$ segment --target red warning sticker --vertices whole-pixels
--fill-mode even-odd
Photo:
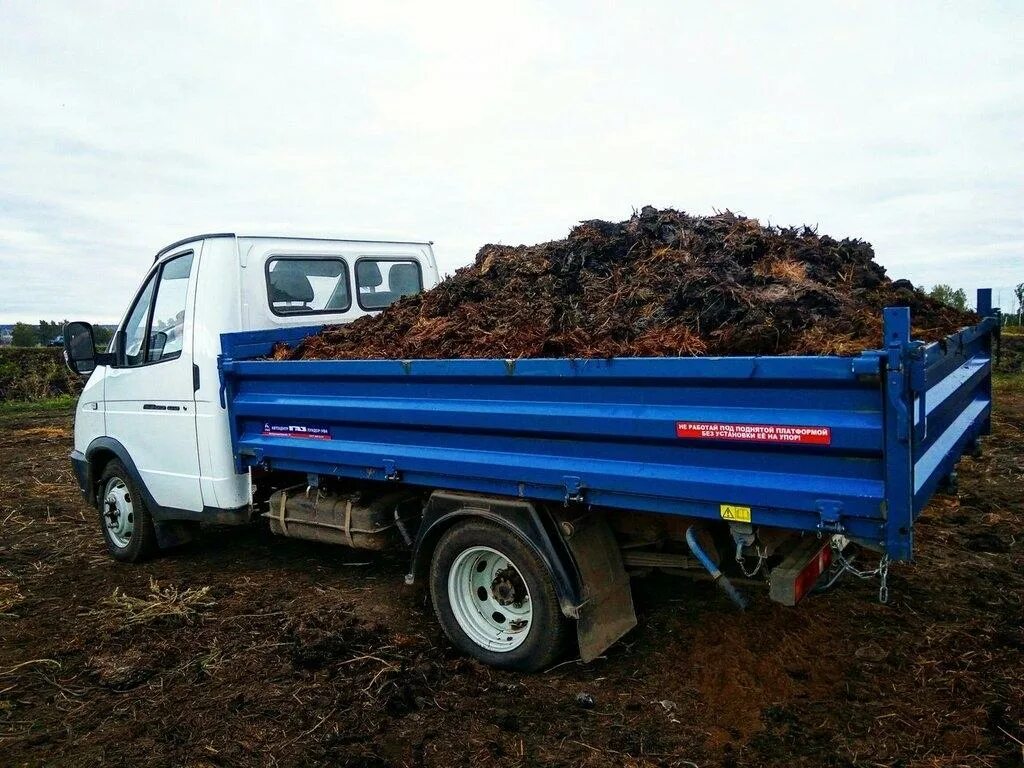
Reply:
[[[751,424],[716,422],[679,421],[675,424],[677,437],[682,439],[727,440],[796,444],[831,445],[831,428],[822,426],[776,425],[764,424]]]

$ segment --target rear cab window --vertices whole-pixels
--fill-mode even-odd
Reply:
[[[348,266],[346,260],[336,256],[271,256],[266,263],[267,298],[271,311],[277,316],[297,316],[345,312],[352,306]]]
[[[357,298],[360,309],[370,311],[381,310],[403,297],[420,293],[423,287],[422,273],[420,265],[417,260],[397,257],[360,257],[355,264]]]

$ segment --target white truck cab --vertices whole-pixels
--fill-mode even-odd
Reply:
[[[92,328],[87,323],[70,323],[64,338],[69,362],[79,373],[90,374],[77,407],[72,463],[84,498],[100,508],[105,538],[114,558],[135,561],[158,543],[169,544],[188,536],[188,522],[241,522],[248,519],[251,492],[249,475],[235,473],[227,413],[220,403],[217,361],[222,333],[287,327],[343,323],[378,312],[401,297],[433,287],[440,279],[430,241],[374,241],[340,238],[221,234],[185,238],[160,251],[128,308],[106,354],[94,354]],[[139,495],[154,526],[134,526]]]

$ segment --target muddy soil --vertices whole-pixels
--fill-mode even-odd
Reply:
[[[292,349],[276,349],[276,357],[294,359],[611,357],[782,354],[853,354],[882,345],[882,308],[889,306],[910,306],[915,338],[933,342],[977,320],[975,315],[936,302],[904,280],[892,281],[875,261],[871,245],[858,239],[837,240],[807,227],[779,228],[727,212],[705,217],[647,206],[624,222],[583,221],[565,239],[529,246],[484,245],[472,263],[424,294],[404,298],[381,314],[325,330]]]
[[[404,558],[275,539],[257,529],[209,529],[190,547],[142,566],[118,566],[104,555],[94,513],[79,499],[66,457],[72,441],[70,413],[21,415],[0,421],[0,747],[3,765],[363,766],[535,766],[1019,766],[1024,732],[1024,396],[1021,378],[1005,378],[1000,385],[995,429],[983,458],[962,464],[960,498],[936,498],[918,526],[917,563],[893,568],[890,604],[879,605],[875,582],[847,581],[793,609],[773,605],[760,593],[748,613],[740,615],[707,584],[666,577],[648,578],[636,592],[641,626],[590,665],[570,662],[533,676],[493,671],[456,654],[440,634],[423,592],[403,584]],[[583,692],[593,696],[592,708],[576,703]]]

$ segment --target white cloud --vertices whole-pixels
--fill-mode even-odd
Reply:
[[[461,4],[437,3],[286,4],[3,4],[0,20],[0,321],[69,316],[111,321],[119,315],[157,248],[186,234],[239,227],[395,231],[433,238],[444,269],[467,263],[482,242],[531,242],[562,236],[578,218],[620,218],[647,202],[701,212],[728,207],[778,224],[810,223],[831,234],[869,239],[892,274],[923,283],[1008,286],[1021,280],[1024,77],[1022,6],[1005,4],[857,3],[717,4],[668,2],[623,5],[584,3]]]

